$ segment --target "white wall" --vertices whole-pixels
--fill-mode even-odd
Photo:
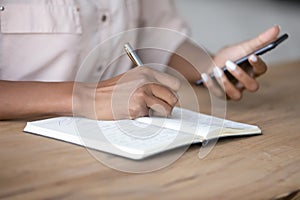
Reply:
[[[181,14],[189,23],[191,27],[194,39],[212,53],[214,53],[221,47],[225,45],[235,43],[255,36],[264,30],[276,24],[280,25],[283,33],[286,32],[290,34],[290,38],[287,41],[270,53],[264,56],[265,60],[269,62],[276,62],[300,59],[300,1],[276,0],[206,0],[177,0],[177,6]]]

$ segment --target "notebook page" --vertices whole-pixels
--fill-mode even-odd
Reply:
[[[134,159],[139,159],[180,146],[191,144],[194,138],[189,134],[180,133],[171,129],[162,128],[162,127],[153,126],[130,120],[110,121],[96,121],[83,118],[61,117],[37,121],[28,123],[24,130],[26,132],[30,132],[35,134],[57,139],[91,148],[110,153]]]
[[[209,133],[210,127],[209,125],[211,121],[211,117],[203,117],[200,115],[196,115],[194,114],[196,113],[187,111],[187,110],[176,107],[173,110],[172,114],[169,118],[153,117],[145,117],[136,119],[136,121],[142,122],[148,124],[156,125],[157,126],[175,130],[178,131],[184,132],[189,134],[200,135],[204,137]]]
[[[260,129],[256,126],[232,121],[219,118],[203,114],[194,112],[183,108],[175,107],[173,110],[172,116],[170,118],[150,117],[145,117],[136,119],[137,121],[149,124],[151,124],[175,130],[179,130],[183,132],[196,135],[206,139],[209,139],[222,136],[236,135],[240,135],[247,134],[249,131],[251,134],[260,133]]]

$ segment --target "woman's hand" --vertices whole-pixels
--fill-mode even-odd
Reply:
[[[73,109],[75,114],[86,117],[103,120],[132,119],[145,116],[154,115],[162,116],[166,117],[171,115],[172,110],[178,100],[175,92],[180,89],[180,82],[177,78],[157,71],[144,66],[142,67],[138,67],[126,73],[111,79],[103,81],[96,85],[94,84],[90,84],[80,83],[75,86],[75,93],[73,101]]]
[[[250,70],[245,71],[241,69],[241,67],[236,65],[232,61],[236,60],[257,50],[277,38],[280,31],[280,29],[278,26],[274,26],[261,34],[255,38],[238,44],[226,47],[222,49],[215,55],[213,59],[217,66],[222,66],[226,65],[229,71],[238,81],[238,83],[234,85],[232,82],[231,83],[221,69],[217,67],[213,70],[216,77],[217,81],[222,87],[226,93],[227,97],[233,100],[237,100],[241,99],[243,90],[245,89],[252,92],[258,91],[259,85],[255,78],[263,74],[267,71],[267,67],[263,60],[258,57],[254,55],[251,55],[248,60],[249,62],[249,66],[245,66]],[[213,82],[207,74],[201,74],[206,86],[213,91],[217,90]]]

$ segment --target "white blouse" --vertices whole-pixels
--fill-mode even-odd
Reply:
[[[189,33],[186,23],[179,17],[172,0],[0,0],[0,80],[65,81],[75,80],[80,67],[90,67],[88,74],[106,79],[127,71],[133,66],[125,54],[122,47],[125,42],[129,42],[137,49],[161,49],[167,51],[175,50],[185,37],[171,30],[179,31],[184,34]],[[146,58],[145,62],[149,63],[154,62],[164,64],[169,59],[167,53],[154,53],[156,59]],[[137,29],[142,27],[159,27],[164,29],[147,28]]]

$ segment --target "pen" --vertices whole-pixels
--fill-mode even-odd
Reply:
[[[124,48],[128,56],[133,63],[134,65],[138,66],[142,66],[143,64],[141,60],[137,54],[135,52],[132,47],[129,43],[126,43],[124,46]]]

